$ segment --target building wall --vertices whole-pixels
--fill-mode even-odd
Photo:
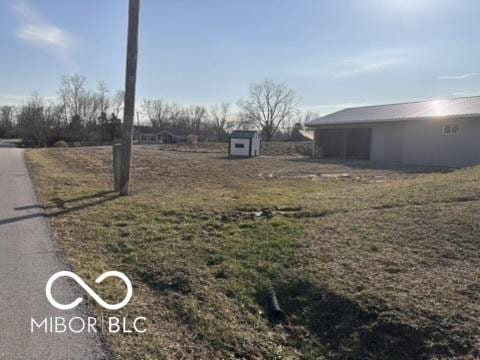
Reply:
[[[233,138],[231,139],[230,140],[230,153],[231,155],[240,156],[249,156],[249,153],[250,139],[240,138]],[[237,144],[242,145],[243,143],[243,148],[241,148],[234,146]]]
[[[136,136],[138,139],[140,144],[153,144],[176,143],[182,140],[180,138],[168,132],[150,133],[143,133],[137,132]]]
[[[260,151],[261,145],[260,147],[261,142],[260,137],[257,135],[253,137],[252,141],[252,145],[251,156],[258,156],[260,155]]]
[[[391,123],[373,124],[371,155],[371,160],[391,162],[401,162],[405,164],[458,167],[480,164],[480,119],[463,119],[451,120],[440,119],[436,120],[399,122]],[[444,135],[443,131],[446,124],[460,124],[460,132],[456,135]]]
[[[399,122],[394,123],[388,123],[372,124],[372,132],[371,149],[370,160],[375,161],[398,162],[402,162],[402,156],[405,128],[405,123]]]
[[[405,164],[456,167],[461,167],[480,164],[480,119],[476,118],[449,120],[443,119],[379,123],[356,125],[352,124],[346,125],[325,125],[316,129],[315,134],[323,129],[332,128],[372,127],[372,133],[370,155],[370,161],[400,162]],[[460,132],[456,135],[444,135],[443,131],[446,124],[460,124]]]
[[[156,143],[156,134],[146,134],[140,133],[139,138],[139,143],[142,144],[152,144]]]
[[[410,124],[405,129],[404,144],[402,154],[402,159],[404,163],[413,164],[441,166],[462,167],[471,165],[480,164],[480,119],[471,119],[418,121]],[[445,124],[460,124],[460,132],[456,135],[444,135],[443,132]]]

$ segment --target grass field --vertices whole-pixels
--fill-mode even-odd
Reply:
[[[123,270],[134,283],[134,298],[122,311],[129,316],[144,315],[148,317],[148,333],[140,335],[105,335],[119,359],[195,358],[209,359],[218,358],[367,358],[390,359],[433,358],[476,358],[480,344],[480,258],[480,167],[452,172],[434,172],[419,168],[380,168],[367,163],[340,164],[286,156],[232,160],[219,153],[166,151],[136,147],[134,154],[133,196],[119,197],[111,191],[111,148],[29,150],[27,157],[40,198],[51,218],[58,240],[75,271],[90,283],[105,270]],[[269,319],[266,307],[266,295],[271,288],[275,289],[286,317],[281,322]],[[123,293],[114,283],[97,290],[107,299]],[[100,316],[103,311],[91,302],[92,309]]]

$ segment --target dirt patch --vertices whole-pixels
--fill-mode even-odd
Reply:
[[[267,156],[310,156],[312,153],[312,142],[262,142],[261,149],[261,154]],[[228,151],[228,143],[198,143],[196,144],[173,144],[151,145],[143,145],[142,148],[147,149],[156,149],[164,151],[175,151],[182,152],[223,154],[227,155]]]

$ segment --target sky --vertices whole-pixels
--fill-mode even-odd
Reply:
[[[160,98],[185,104],[210,105],[223,102],[235,103],[248,95],[249,86],[266,78],[285,83],[298,94],[301,108],[323,114],[345,107],[463,96],[480,95],[480,49],[478,45],[480,1],[476,0],[142,0],[137,90],[137,101],[147,98]],[[89,87],[95,88],[101,80],[113,91],[123,88],[124,82],[128,0],[0,0],[0,104],[19,104],[35,91],[48,98],[55,98],[62,75],[78,73],[86,75]]]

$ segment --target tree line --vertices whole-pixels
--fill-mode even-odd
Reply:
[[[0,108],[0,138],[20,137],[27,146],[50,146],[61,140],[71,143],[89,144],[112,143],[121,137],[123,99],[124,95],[122,91],[111,92],[103,83],[99,83],[96,89],[88,89],[84,75],[75,74],[62,77],[56,99],[47,99],[35,93],[20,106],[5,105]],[[251,86],[247,98],[239,100],[236,105],[225,103],[210,106],[196,105],[185,105],[161,99],[144,99],[138,108],[137,117],[137,124],[197,135],[202,141],[226,141],[230,132],[235,129],[258,129],[265,141],[278,140],[295,140],[304,123],[317,115],[309,112],[303,113],[298,109],[299,100],[295,92],[282,83],[277,83],[267,79]]]

